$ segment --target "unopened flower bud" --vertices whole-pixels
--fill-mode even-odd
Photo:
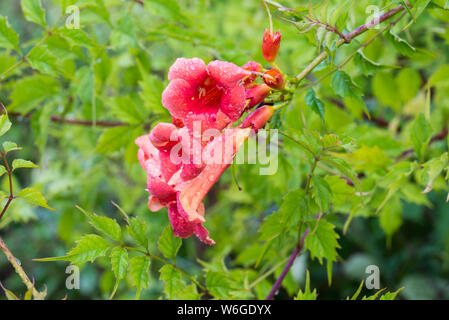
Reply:
[[[278,69],[272,68],[274,69],[267,70],[264,74],[263,79],[266,84],[270,87],[274,89],[281,90],[284,88],[285,84],[284,78]]]
[[[268,105],[265,105],[259,108],[258,108],[247,117],[244,120],[241,125],[241,128],[245,128],[252,127],[256,132],[266,124],[274,114],[274,110],[272,106]]]
[[[274,62],[278,54],[278,52],[280,47],[281,35],[279,30],[275,33],[270,32],[272,31],[266,30],[263,37],[262,50],[263,55],[266,60],[270,63]]]
[[[253,107],[263,102],[266,97],[267,97],[271,90],[270,87],[265,84],[258,84],[246,90],[246,99],[250,99],[249,103],[247,107],[248,109]]]
[[[173,134],[174,136],[177,129],[175,125],[168,123],[159,123],[154,127],[149,136],[152,144],[157,148],[161,150],[170,149],[173,145],[177,143],[178,139],[174,139]]]

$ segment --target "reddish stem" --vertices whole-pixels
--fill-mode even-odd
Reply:
[[[265,300],[272,300],[279,289],[284,279],[288,272],[291,268],[296,258],[301,251],[303,247],[305,239],[309,232],[309,229],[307,229],[301,239],[300,243],[296,246],[294,251],[291,255],[287,263],[278,279],[276,281],[267,297],[266,296]]]

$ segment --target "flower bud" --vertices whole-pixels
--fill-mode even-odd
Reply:
[[[266,84],[270,87],[277,90],[281,90],[284,88],[285,84],[284,78],[278,69],[272,68],[274,69],[267,70],[264,74],[263,79]]]
[[[177,129],[175,125],[168,123],[159,123],[154,127],[149,136],[151,142],[154,146],[160,150],[169,150],[172,146],[178,142],[178,139],[173,139]]]
[[[247,107],[249,109],[263,102],[266,97],[267,97],[271,90],[270,87],[265,84],[258,84],[246,90],[246,99],[250,99],[249,103]]]
[[[279,30],[275,33],[270,32],[272,31],[266,30],[263,37],[262,50],[263,55],[266,60],[270,63],[274,62],[278,54],[278,52],[280,47],[281,35]]]
[[[268,105],[265,105],[259,108],[258,108],[247,117],[245,118],[240,127],[243,128],[252,127],[256,132],[266,124],[274,114],[274,110],[272,106]]]

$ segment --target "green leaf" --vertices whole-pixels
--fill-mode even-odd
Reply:
[[[6,288],[0,283],[0,285],[4,292],[7,299],[8,300],[20,300],[14,293]]]
[[[177,296],[179,300],[198,300],[201,296],[198,292],[196,285],[192,284],[189,285],[185,287],[177,293]]]
[[[416,52],[416,49],[412,46],[405,40],[396,35],[391,29],[386,33],[385,37],[393,44],[393,45],[398,52],[402,55],[410,57],[411,56]]]
[[[0,190],[0,201],[1,201],[9,197],[9,195],[5,192]]]
[[[155,113],[166,113],[166,109],[162,106],[161,101],[162,94],[164,87],[162,81],[153,75],[150,74],[145,68],[140,61],[136,61],[142,78],[142,80],[138,82],[142,90],[139,94],[144,103],[144,105],[148,111]]]
[[[67,255],[68,259],[74,264],[82,264],[89,261],[94,262],[97,258],[105,256],[107,252],[111,246],[106,240],[99,236],[94,234],[89,234],[84,236],[77,242],[77,246],[70,251]]]
[[[389,68],[396,68],[395,66],[391,66],[383,65],[379,63],[372,61],[372,60],[365,56],[364,52],[360,49],[361,50],[358,50],[354,58],[354,62],[355,64],[362,74],[367,75],[372,75],[378,72],[379,71]]]
[[[8,141],[5,141],[2,146],[3,146],[4,152],[7,153],[13,151],[20,150],[23,148],[18,147],[16,143]]]
[[[378,72],[374,77],[372,82],[372,86],[373,92],[375,96],[379,101],[382,105],[391,107],[398,112],[401,106],[401,101],[399,93],[399,89],[395,80],[391,73],[383,72]]]
[[[112,110],[116,117],[127,123],[132,124],[138,124],[144,122],[144,117],[139,110],[136,105],[134,101],[129,97],[117,97],[112,100]]]
[[[402,205],[399,197],[395,196],[389,200],[384,206],[380,212],[380,216],[379,217],[381,226],[388,238],[389,243],[390,242],[391,236],[399,229],[402,224]]]
[[[32,67],[42,73],[50,74],[50,75],[54,74],[57,67],[57,59],[50,51],[46,46],[39,46],[33,48],[28,55],[28,59]]]
[[[9,111],[17,111],[23,114],[27,113],[40,104],[44,100],[53,96],[61,90],[59,82],[49,76],[43,75],[32,75],[34,76],[25,77],[15,83],[13,90],[10,96],[12,103],[8,108]]]
[[[447,63],[446,65],[440,66],[432,75],[429,79],[428,82],[430,86],[442,87],[446,87],[449,86],[449,77],[447,76],[449,73],[449,66]]]
[[[126,249],[119,246],[115,246],[111,251],[110,256],[111,261],[112,269],[117,280],[117,281],[121,280],[125,277],[127,268],[128,268],[128,253]]]
[[[316,114],[320,116],[321,120],[324,122],[325,111],[325,107],[323,102],[319,99],[316,97],[315,92],[313,89],[309,89],[305,97],[305,102]]]
[[[71,29],[64,27],[59,32],[59,34],[69,42],[72,47],[77,46],[89,48],[95,46],[96,44],[94,40],[90,38],[88,34],[82,30],[80,29]]]
[[[41,4],[41,0],[21,0],[21,4],[24,15],[26,19],[27,20],[41,25],[45,27],[46,25],[45,15],[45,11],[43,9]]]
[[[401,291],[406,287],[401,287],[403,288],[399,288],[397,291],[393,292],[387,292],[380,297],[379,300],[395,300],[400,291]]]
[[[160,280],[165,281],[165,288],[164,292],[165,292],[169,300],[175,299],[175,294],[183,288],[184,284],[181,273],[177,270],[170,264],[165,264],[160,270]]]
[[[129,143],[133,143],[133,140],[131,136],[132,131],[133,127],[124,126],[120,126],[122,127],[118,127],[105,130],[99,139],[97,144],[96,151],[100,153],[108,153],[116,151],[123,147]]]
[[[432,129],[430,123],[426,119],[422,112],[414,120],[412,125],[410,135],[411,133],[411,139],[414,146],[415,151],[421,162],[424,157],[425,151],[430,140],[432,133]]]
[[[330,187],[326,181],[322,178],[317,176],[313,176],[312,181],[314,186],[313,191],[318,204],[320,208],[323,213],[327,212],[329,209],[330,204],[332,200],[332,193]]]
[[[311,227],[311,232],[307,236],[305,240],[305,248],[310,251],[312,259],[317,258],[322,264],[322,259],[325,258],[329,261],[336,261],[337,257],[337,249],[340,248],[338,243],[339,235],[335,231],[335,226],[332,224],[320,218],[316,226]]]
[[[24,199],[35,205],[54,211],[56,210],[52,208],[48,205],[48,204],[46,199],[44,197],[41,192],[33,188],[26,188],[22,190],[16,195],[16,196]]]
[[[128,231],[129,235],[137,241],[139,242],[139,244],[146,248],[147,248],[148,244],[148,241],[146,236],[146,232],[147,228],[145,223],[140,220],[140,219],[134,217],[129,220],[129,222]]]
[[[306,275],[306,282],[304,292],[301,290],[299,290],[298,294],[295,298],[295,300],[316,300],[318,295],[316,290],[315,288],[312,292],[310,289],[310,274],[309,270],[307,270]]]
[[[163,255],[167,258],[175,260],[176,258],[177,253],[182,244],[182,240],[178,237],[174,236],[172,231],[171,226],[166,226],[163,231],[162,234],[159,239],[158,244],[159,249]]]
[[[272,214],[266,218],[260,230],[262,240],[270,240],[278,236],[282,233],[295,229],[299,222],[307,220],[308,216],[306,198],[303,190],[298,189],[288,193],[283,199],[283,201],[278,211]]]
[[[66,256],[35,259],[33,261],[45,262],[56,261],[69,261],[75,264],[79,265],[83,264],[88,261],[93,262],[100,257],[104,257],[111,246],[106,240],[99,236],[94,234],[87,234],[89,235],[84,235],[81,239],[77,241],[77,245],[70,251],[68,252]]]
[[[224,299],[229,298],[231,289],[232,289],[227,279],[228,277],[224,274],[220,272],[216,272],[210,271],[207,273],[206,280],[206,286],[209,292],[215,297],[220,299]]]
[[[19,38],[17,34],[10,25],[7,18],[0,15],[0,47],[8,49],[13,49],[17,51],[18,53],[22,53],[21,52],[19,45]]]
[[[81,208],[77,206],[77,210],[78,209],[88,217],[90,223],[93,227],[107,236],[113,240],[121,242],[122,235],[120,226],[115,219],[113,219],[103,216],[99,216],[93,213],[91,215]]]
[[[397,86],[399,89],[400,96],[404,102],[407,102],[413,98],[417,95],[421,86],[421,78],[418,72],[411,68],[403,68],[398,74],[396,78]]]
[[[433,183],[438,176],[442,173],[444,169],[448,168],[449,163],[448,162],[448,154],[444,153],[440,158],[436,158],[429,161],[424,165],[424,168],[426,172],[428,177],[427,181],[427,185],[425,189],[422,193],[426,194],[430,192],[433,188]]]
[[[0,116],[0,136],[2,136],[7,132],[8,132],[12,125],[7,115],[4,114]]]
[[[13,171],[20,168],[37,168],[38,166],[32,162],[27,160],[19,159],[14,159],[12,165],[12,171]]]
[[[360,101],[361,100],[362,93],[359,87],[354,83],[349,75],[343,71],[339,70],[335,72],[331,79],[331,86],[335,93],[342,97],[351,97]]]
[[[7,171],[6,168],[2,165],[0,165],[0,177],[4,175]]]
[[[129,261],[129,266],[128,270],[131,277],[132,285],[137,288],[136,299],[139,299],[142,289],[148,290],[149,276],[150,259],[145,256],[136,256]]]

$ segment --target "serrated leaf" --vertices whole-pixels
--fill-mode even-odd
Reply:
[[[335,72],[331,79],[331,86],[336,94],[342,97],[348,97],[352,98],[356,100],[364,106],[362,106],[367,114],[367,110],[364,102],[362,96],[363,95],[361,90],[352,80],[350,76],[343,71],[339,70]]]
[[[323,102],[319,99],[316,97],[315,92],[313,89],[309,89],[305,97],[305,101],[306,105],[310,107],[316,114],[320,116],[321,120],[324,122],[325,111],[325,107]]]
[[[405,40],[401,38],[397,35],[390,29],[386,34],[386,39],[388,39],[393,45],[398,52],[402,55],[410,57],[411,56],[416,52],[416,49]]]
[[[129,97],[117,97],[111,101],[112,110],[115,116],[125,122],[131,124],[138,124],[144,122],[144,116],[137,107],[134,101]]]
[[[45,12],[42,7],[41,0],[21,0],[21,6],[26,20],[39,24],[45,27],[46,26],[45,13]]]
[[[206,280],[206,286],[209,292],[215,297],[220,299],[224,299],[229,298],[230,294],[230,292],[232,289],[227,279],[227,276],[220,272],[216,272],[210,271],[207,273]]]
[[[175,294],[183,288],[184,284],[181,273],[177,270],[170,264],[165,264],[160,270],[160,280],[165,281],[165,288],[164,292],[167,294],[167,298],[171,300],[175,298]]]
[[[22,198],[28,201],[33,204],[50,210],[55,211],[55,209],[51,208],[48,204],[46,199],[44,197],[41,192],[33,188],[26,188],[22,190],[15,196],[21,198]]]
[[[111,246],[106,240],[99,236],[94,234],[87,234],[89,235],[84,235],[81,239],[77,241],[77,245],[70,251],[68,252],[66,256],[45,258],[39,259],[34,259],[34,261],[44,262],[55,261],[69,261],[75,264],[79,265],[89,261],[94,262],[97,258],[105,256],[107,252]]]
[[[338,243],[339,235],[335,231],[335,226],[332,224],[322,219],[317,222],[317,225],[311,227],[312,231],[308,234],[305,240],[305,248],[310,251],[312,259],[317,258],[322,264],[322,259],[325,258],[329,261],[336,261],[337,257],[337,251],[340,247]]]
[[[177,293],[177,298],[180,300],[198,300],[201,296],[198,292],[196,285],[192,284],[189,285],[185,287]]]
[[[119,246],[115,246],[111,251],[110,256],[112,269],[117,280],[121,280],[125,277],[127,268],[128,268],[128,253],[126,249]]]
[[[50,51],[46,46],[39,46],[33,48],[30,52],[28,56],[28,60],[33,68],[37,70],[42,73],[50,74],[54,74],[54,72],[57,68],[57,59]]]
[[[128,232],[130,236],[139,242],[139,244],[146,248],[148,245],[146,235],[146,228],[147,230],[145,223],[140,220],[140,219],[134,217],[129,220]]]
[[[128,269],[130,274],[133,286],[137,287],[136,299],[139,299],[142,289],[148,290],[149,276],[150,259],[145,256],[136,256],[129,261],[129,265]]]
[[[172,231],[171,226],[166,226],[163,231],[159,239],[158,243],[158,247],[161,252],[166,258],[175,260],[176,258],[177,253],[182,244],[182,240],[178,237],[174,236]]]
[[[341,95],[339,96],[344,97],[353,96],[354,95],[353,91],[360,92],[360,90],[353,82],[349,75],[344,72],[344,71],[339,70],[333,74],[331,81],[331,85],[336,94]]]
[[[40,74],[22,78],[14,84],[12,92],[10,96],[12,103],[8,108],[9,111],[15,111],[26,114],[46,99],[51,97],[60,92],[60,85],[58,81],[48,76]]]
[[[7,115],[4,114],[0,116],[0,136],[2,136],[7,132],[8,132],[11,127],[12,124],[9,119]]]
[[[330,204],[332,200],[332,193],[330,187],[326,181],[320,177],[316,176],[313,176],[312,180],[313,186],[314,184],[313,192],[314,194],[318,204],[323,213],[327,212],[329,209]]]
[[[71,29],[63,27],[59,32],[59,34],[69,42],[71,46],[75,46],[88,47],[86,48],[92,47],[96,45],[95,41],[89,37],[87,33],[80,29]]]
[[[80,207],[76,207],[87,216],[91,225],[96,229],[101,232],[105,235],[114,240],[120,242],[121,240],[121,235],[122,235],[120,226],[115,219],[113,219],[103,216],[99,216],[93,213],[91,214],[88,213]]]
[[[77,243],[77,246],[68,252],[67,256],[73,264],[82,264],[89,261],[93,262],[99,257],[103,257],[111,246],[106,240],[99,236],[94,234],[84,235]]]
[[[401,291],[405,288],[403,286],[401,289],[400,287],[397,291],[393,292],[387,292],[381,296],[380,296],[379,300],[395,300],[400,291]]]
[[[270,240],[280,235],[281,233],[290,231],[296,227],[300,221],[304,221],[308,219],[307,212],[307,204],[303,190],[299,189],[290,192],[285,196],[279,210],[267,217],[264,222],[260,230],[261,239],[266,240]]]
[[[21,51],[19,45],[19,37],[12,27],[10,25],[7,17],[4,17],[0,15],[0,46],[1,48],[12,49],[16,50],[19,54]]]
[[[12,171],[13,171],[20,168],[37,168],[38,166],[32,162],[27,160],[21,159],[14,159],[12,165]]]
[[[304,292],[301,290],[300,289],[295,299],[296,300],[316,300],[318,295],[316,289],[315,289],[312,291],[311,292],[310,285],[310,274],[309,270],[307,270],[306,275],[306,280]]]

